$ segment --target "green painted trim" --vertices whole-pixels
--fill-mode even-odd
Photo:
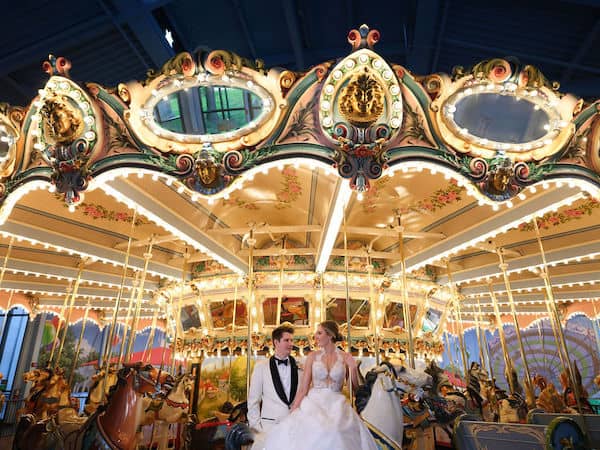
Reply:
[[[600,113],[600,103],[594,103],[580,112],[573,122],[576,126],[576,130],[580,128],[582,124],[594,115]]]
[[[422,109],[430,131],[437,145],[442,149],[446,148],[440,137],[436,133],[432,123],[430,115],[428,113],[431,103],[429,96],[424,92],[419,84],[415,82],[413,78],[406,71],[401,80],[401,81],[411,92],[414,95]]]
[[[267,145],[272,144],[281,134],[288,124],[288,121],[292,111],[300,98],[314,83],[318,81],[318,78],[316,74],[316,69],[314,69],[299,81],[297,86],[292,89],[288,94],[287,99],[288,103],[288,107],[278,126],[271,132],[266,144]],[[276,104],[275,107],[279,107]]]

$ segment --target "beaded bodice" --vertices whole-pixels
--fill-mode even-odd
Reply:
[[[321,389],[325,388],[340,392],[343,385],[346,372],[342,354],[339,350],[336,350],[336,359],[334,364],[329,369],[323,359],[324,351],[320,351],[316,356],[312,368],[312,378],[313,388]]]

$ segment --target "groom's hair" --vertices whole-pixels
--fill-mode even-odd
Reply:
[[[272,333],[272,340],[275,341],[275,340],[280,341],[284,333],[288,332],[286,333],[294,334],[294,328],[289,324],[285,323],[275,328]]]

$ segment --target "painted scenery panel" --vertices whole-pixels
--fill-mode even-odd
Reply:
[[[425,332],[432,332],[436,331],[439,325],[442,313],[441,311],[431,308],[427,310],[427,311],[423,320],[422,329]]]
[[[193,304],[189,304],[191,305],[186,305],[181,308],[181,325],[184,331],[186,331],[192,328],[199,328],[202,326],[197,306]]]
[[[309,325],[309,305],[304,297],[283,297],[281,307],[280,323],[288,321],[294,325]],[[276,320],[278,297],[274,297],[272,298],[266,298],[263,302],[263,307],[264,321],[265,325],[276,325]]]
[[[369,327],[370,306],[368,300],[364,299],[350,299],[350,307],[351,325],[358,327]],[[333,298],[328,301],[326,312],[326,319],[335,321],[339,324],[343,324],[347,322],[346,317],[346,298]]]
[[[214,328],[231,328],[231,324],[233,323],[234,310],[235,308],[235,323],[236,327],[247,327],[247,318],[246,305],[242,301],[224,300],[222,301],[211,302],[209,306],[212,322]]]
[[[392,328],[397,327],[404,328],[404,320],[403,303],[391,302],[385,308],[384,322],[383,327],[386,328]],[[416,317],[417,309],[417,305],[410,305],[410,313],[411,323],[415,324],[414,323]]]

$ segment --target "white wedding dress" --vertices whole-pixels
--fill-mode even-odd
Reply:
[[[264,444],[264,450],[378,450],[378,447],[366,426],[341,392],[346,372],[341,350],[337,350],[337,360],[328,373],[327,367],[321,359],[324,352],[320,351],[315,357],[312,367],[312,386],[298,408],[270,430],[265,437]]]

